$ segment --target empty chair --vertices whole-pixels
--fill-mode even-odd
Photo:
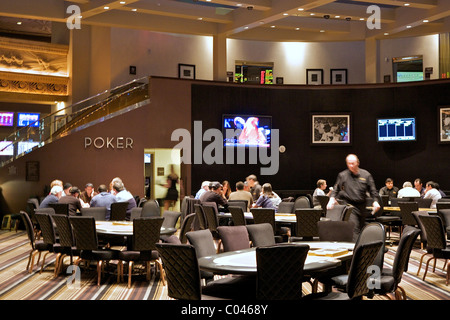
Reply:
[[[365,295],[369,293],[369,286],[366,284],[368,279],[371,274],[366,271],[373,263],[382,245],[382,240],[369,243],[363,244],[355,248],[348,275],[348,279],[345,292],[337,291],[313,293],[304,297],[305,300],[311,299],[314,300],[360,300]]]
[[[427,199],[422,198],[418,198],[415,202],[419,203],[418,204],[418,207],[421,208],[430,208],[431,206],[432,200],[431,198]]]
[[[309,209],[296,209],[295,212],[296,216],[295,235],[290,238],[291,241],[297,241],[309,239],[310,240],[314,238],[319,236],[317,224],[320,220],[322,213],[322,209],[317,209],[311,208]]]
[[[246,221],[243,209],[241,207],[229,206],[228,209],[232,217],[232,221],[234,226],[244,226],[246,225]]]
[[[160,239],[164,242],[168,243],[181,244],[186,244],[188,240],[187,241],[186,233],[192,230],[192,226],[196,215],[195,213],[190,213],[192,214],[187,215],[181,224],[179,235],[178,237],[175,235],[171,235],[169,236],[165,235],[161,235]]]
[[[228,205],[230,206],[234,206],[234,207],[238,206],[242,208],[244,212],[247,212],[248,210],[248,201],[244,200],[228,200]]]
[[[239,250],[243,249],[250,248],[250,242],[248,232],[246,226],[219,226],[217,229],[221,240],[224,252],[231,251]]]
[[[385,207],[389,206],[389,200],[390,202],[389,195],[380,195],[381,201],[380,205],[383,207]]]
[[[198,230],[185,233],[187,238],[190,244],[194,246],[196,250],[197,258],[208,256],[216,254],[216,249],[213,237],[209,229],[203,230]],[[215,275],[211,272],[203,271],[202,269],[201,273],[201,277],[205,279],[207,282],[212,280]]]
[[[47,207],[49,208],[39,208],[34,210],[35,214],[38,213],[44,213],[52,215],[56,214],[55,209],[53,208]]]
[[[202,294],[202,290],[209,287],[202,287],[201,283],[200,270],[198,264],[196,249],[194,246],[186,244],[178,244],[158,243],[156,246],[161,258],[165,272],[168,286],[168,296],[174,299],[185,300],[207,300],[220,299],[220,298]]]
[[[140,218],[142,213],[142,207],[135,207],[131,209],[130,214],[130,221],[132,221],[137,218]]]
[[[162,226],[164,218],[160,217],[141,217],[133,220],[133,233],[131,249],[118,252],[118,258],[119,262],[117,266],[118,276],[123,281],[123,261],[128,262],[128,288],[131,288],[131,278],[133,267],[133,263],[139,261],[145,262],[147,273],[147,280],[151,280],[151,270],[150,263],[153,261],[159,266],[160,274],[162,278],[163,286],[165,282],[162,265],[159,259],[159,255],[154,244],[159,243],[161,226]]]
[[[255,224],[264,223],[269,223],[272,227],[275,233],[275,226],[276,228],[275,221],[275,209],[265,208],[251,208],[251,212],[253,216],[253,219]]]
[[[276,243],[273,228],[269,223],[263,223],[259,224],[254,224],[246,225],[247,230],[253,247],[256,247],[273,245]]]
[[[81,211],[81,215],[84,216],[90,216],[94,217],[96,221],[106,221],[107,209],[106,207],[90,207],[88,208],[82,208]]]
[[[159,205],[157,201],[153,199],[150,199],[143,204],[141,216],[144,217],[160,217],[161,215],[160,209]]]
[[[443,223],[440,217],[435,215],[431,216],[424,216],[420,215],[419,218],[424,226],[427,237],[427,246],[432,252],[433,256],[427,260],[424,273],[423,280],[425,280],[428,269],[429,264],[431,260],[442,259],[450,259],[450,247],[447,247],[445,232]],[[450,272],[450,264],[447,263],[446,285],[448,285]],[[436,263],[433,269],[434,273]]]
[[[219,239],[217,228],[219,224],[217,213],[217,208],[214,203],[214,205],[209,205],[204,203],[202,206],[203,207],[203,211],[205,215],[206,219],[206,223],[207,227],[211,232],[215,240]]]
[[[416,226],[417,224],[416,220],[415,219],[412,215],[413,210],[414,211],[418,211],[419,207],[417,202],[399,202],[400,212],[401,212],[402,226],[410,225],[411,226]]]
[[[99,286],[101,282],[101,277],[103,269],[102,266],[104,261],[108,262],[109,260],[117,259],[119,251],[115,250],[105,249],[99,246],[95,224],[95,219],[92,217],[72,216],[69,218],[72,225],[76,241],[76,246],[77,250],[80,250],[80,255],[74,264],[78,266],[81,261],[97,261],[97,286]]]
[[[303,271],[304,265],[309,249],[309,245],[289,245],[285,244],[265,247],[256,247],[257,273],[257,283],[256,298],[259,300],[298,300],[302,298],[302,287]]]
[[[290,196],[292,197],[287,197],[282,199],[282,202],[294,202],[295,201],[294,197]]]
[[[304,208],[311,208],[310,202],[308,198],[305,196],[300,196],[295,200],[294,205],[294,211],[295,209]]]
[[[347,207],[346,205],[336,205],[331,209],[327,209],[325,216],[327,218],[333,221],[342,221],[344,216],[345,211]]]
[[[116,202],[111,204],[111,211],[110,220],[113,221],[125,221],[126,219],[127,214],[128,202]]]
[[[73,256],[79,256],[80,252],[76,248],[76,244],[72,226],[69,220],[69,217],[65,215],[56,215],[55,213],[52,217],[58,231],[58,234],[60,246],[64,248],[64,252],[58,253],[57,258],[59,268],[55,270],[55,277],[62,271],[64,259],[68,254],[70,257],[70,265],[73,265]]]
[[[392,292],[396,298],[402,297],[402,301],[407,299],[406,290],[399,285],[401,281],[403,273],[407,270],[410,254],[415,241],[420,233],[419,229],[407,225],[404,230],[400,239],[399,244],[394,259],[393,266],[391,270],[384,269],[379,280],[379,287],[375,286],[374,293],[387,296]]]
[[[277,212],[282,213],[293,213],[294,211],[294,202],[281,202],[278,207]]]
[[[163,222],[162,227],[169,228],[176,228],[177,222],[181,215],[181,212],[171,211],[166,210],[163,214],[164,221]]]
[[[50,203],[49,206],[55,210],[55,214],[62,214],[69,215],[69,204],[65,203]]]
[[[52,219],[51,220],[51,215],[44,213],[37,213],[36,218],[41,228],[42,234],[43,242],[49,245],[49,249],[44,255],[42,261],[40,273],[42,273],[44,267],[45,261],[46,256],[50,253],[62,253],[63,249],[60,245],[56,240],[56,235]],[[55,264],[55,270],[59,269],[58,268],[58,259],[56,259]]]
[[[196,215],[195,220],[196,224],[198,224],[199,229],[202,230],[207,229],[207,222],[203,207],[202,206],[201,204],[195,204],[194,206]],[[194,228],[195,230],[195,227]]]
[[[335,241],[348,242],[352,242],[353,236],[354,223],[350,221],[335,221],[329,220],[331,221],[319,221],[317,222],[319,241]]]
[[[42,252],[47,252],[52,250],[52,245],[45,242],[41,240],[35,240],[35,237],[33,225],[29,216],[25,211],[20,211],[27,233],[28,239],[32,248],[29,254],[28,261],[26,269],[31,273],[33,269],[35,256],[38,254],[38,259],[36,264],[39,264],[40,256]]]
[[[329,201],[329,196],[323,195],[318,195],[320,196],[316,196],[316,197],[320,204],[323,211],[323,215],[325,216],[327,212],[327,205]]]

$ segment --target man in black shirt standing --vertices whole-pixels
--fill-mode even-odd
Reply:
[[[367,215],[366,206],[367,192],[374,199],[373,204],[373,208],[372,215],[380,209],[380,205],[376,200],[378,195],[373,178],[369,172],[363,169],[359,168],[359,160],[357,156],[353,154],[349,154],[346,158],[347,169],[339,173],[329,201],[327,205],[327,209],[332,209],[337,202],[336,198],[347,204],[351,204],[354,208],[349,220],[355,224],[353,235],[353,241],[356,241],[361,231],[365,224],[365,219]]]

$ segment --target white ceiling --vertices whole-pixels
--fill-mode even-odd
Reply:
[[[81,10],[81,25],[93,25],[140,29],[153,31],[214,36],[221,35],[236,39],[276,41],[351,41],[372,38],[377,39],[414,36],[450,32],[450,0],[381,0],[371,1],[349,0],[245,0],[241,2],[237,0],[132,0],[122,1],[102,0],[0,0],[0,31],[10,31],[28,33],[48,32],[47,21],[65,23],[72,12],[67,13],[68,6],[77,5]],[[380,8],[381,18],[381,29],[368,29],[367,20],[372,16],[372,12],[366,13],[370,5],[375,5]]]

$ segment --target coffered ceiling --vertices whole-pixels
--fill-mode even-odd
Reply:
[[[229,38],[251,40],[282,41],[350,41],[371,38],[381,39],[396,37],[405,37],[450,32],[450,0],[381,0],[371,1],[349,0],[171,0],[127,0],[123,1],[101,0],[0,0],[0,31],[30,34],[49,34],[52,22],[66,23],[69,16],[75,12],[67,10],[70,5],[79,6],[81,14],[81,28],[85,25],[92,25],[139,29],[162,32],[203,35],[224,35]],[[373,28],[378,13],[380,28]]]

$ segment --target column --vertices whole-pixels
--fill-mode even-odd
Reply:
[[[213,81],[227,81],[227,47],[226,45],[227,39],[225,34],[219,34],[213,36]]]
[[[367,83],[377,83],[378,75],[378,44],[376,38],[367,38],[365,41],[365,70],[366,74],[365,78]]]

